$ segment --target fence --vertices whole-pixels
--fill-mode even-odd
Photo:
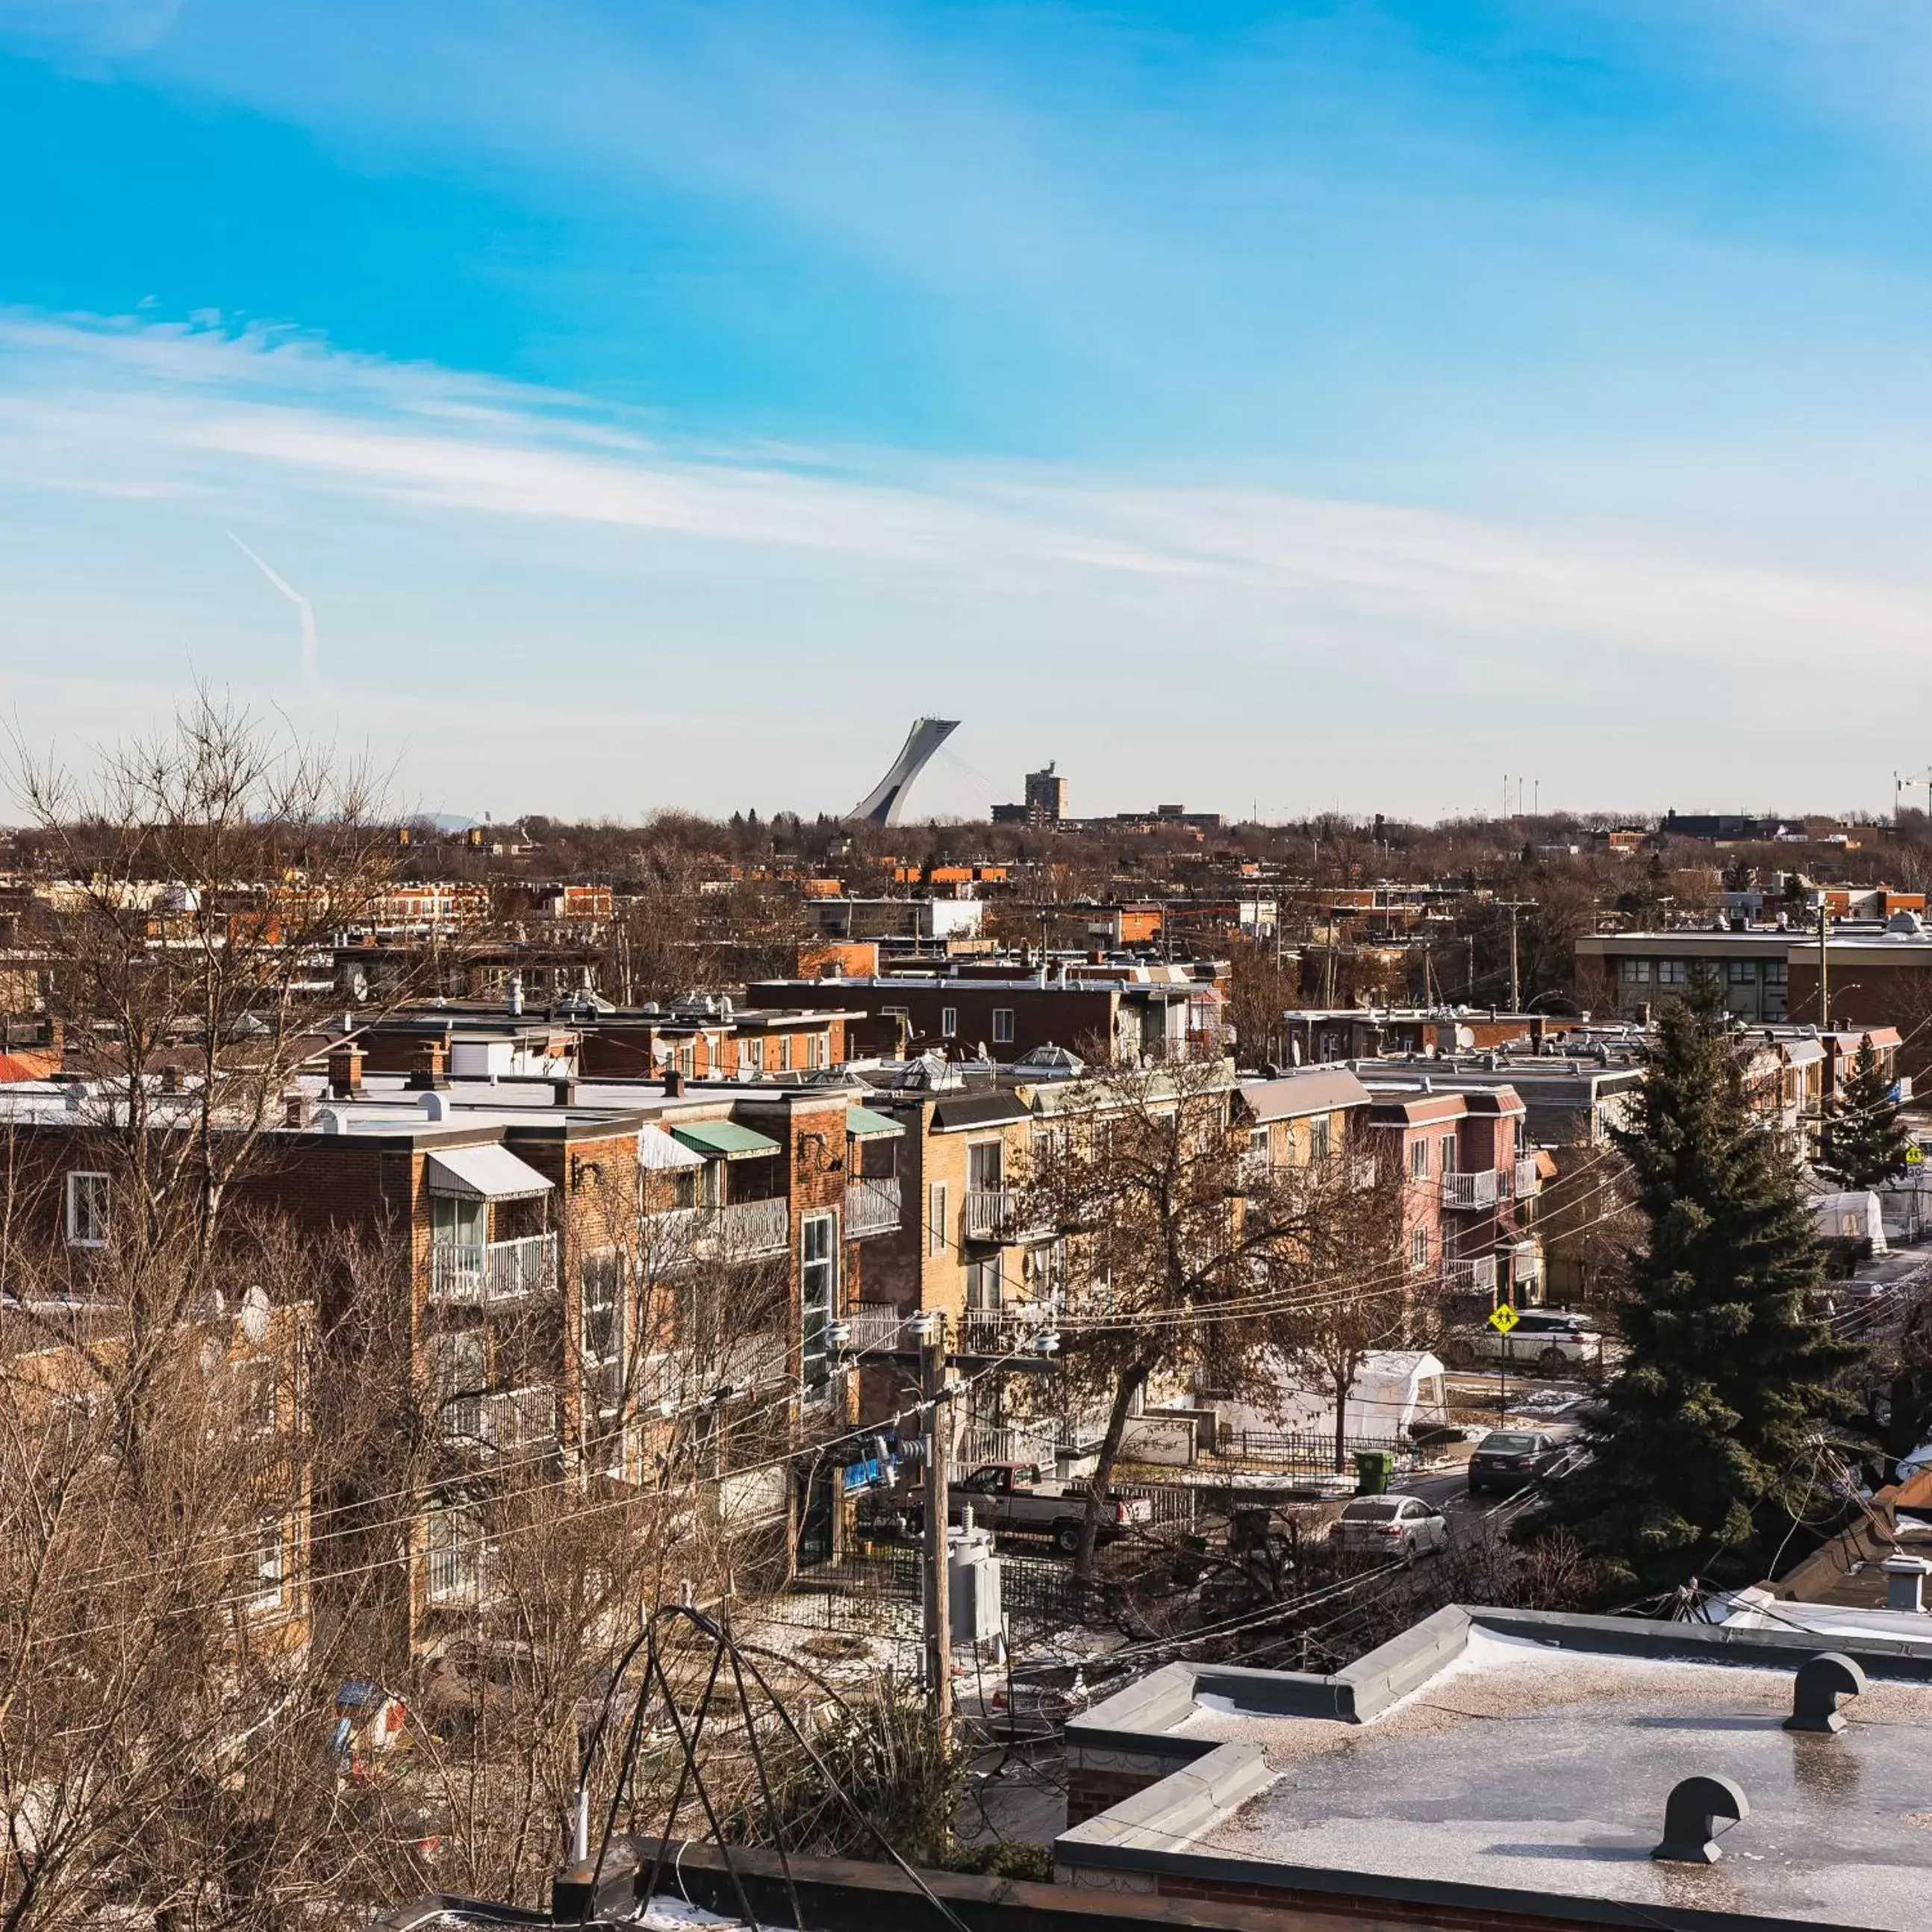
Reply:
[[[1278,1466],[1286,1469],[1333,1472],[1336,1466],[1336,1444],[1334,1436],[1327,1433],[1242,1430],[1224,1432],[1216,1442],[1212,1454],[1220,1460]],[[1395,1455],[1399,1467],[1413,1467],[1418,1459],[1414,1445],[1394,1437],[1372,1437],[1351,1435],[1344,1437],[1342,1446],[1345,1469],[1352,1467],[1352,1459],[1357,1453],[1386,1453]]]

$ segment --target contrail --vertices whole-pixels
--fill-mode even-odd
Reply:
[[[319,641],[314,608],[308,599],[293,587],[230,529],[224,532],[241,551],[254,563],[269,583],[298,608],[301,620],[301,663],[304,682],[312,692],[319,693],[322,688],[319,658]]]

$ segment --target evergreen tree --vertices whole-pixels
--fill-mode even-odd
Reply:
[[[1634,1294],[1617,1317],[1628,1352],[1585,1426],[1588,1459],[1538,1510],[1532,1528],[1567,1525],[1623,1586],[1658,1591],[1700,1576],[1726,1584],[1756,1581],[1797,1518],[1808,1516],[1827,1478],[1823,1427],[1855,1412],[1840,1384],[1859,1352],[1840,1343],[1807,1304],[1820,1269],[1812,1224],[1794,1166],[1752,1119],[1718,989],[1707,980],[1664,1010],[1632,1124],[1616,1137],[1631,1166],[1649,1238],[1633,1258]]]
[[[1862,1042],[1842,1090],[1822,1129],[1817,1168],[1846,1190],[1858,1191],[1874,1188],[1904,1173],[1911,1142],[1879,1058],[1868,1037]]]

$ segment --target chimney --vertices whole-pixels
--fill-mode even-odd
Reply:
[[[415,1066],[410,1076],[409,1085],[412,1090],[438,1090],[447,1088],[447,1045],[444,1039],[432,1039],[421,1042],[416,1048]]]
[[[332,1050],[327,1062],[331,1091],[338,1097],[352,1097],[362,1092],[364,1052],[359,1043],[349,1040]]]
[[[290,1129],[300,1129],[308,1125],[308,1104],[303,1094],[295,1093],[285,1096],[284,1124]]]
[[[182,1071],[178,1066],[168,1064],[160,1070],[160,1090],[164,1094],[178,1094],[184,1090]]]
[[[520,1017],[525,1010],[523,984],[520,974],[512,974],[508,982],[507,998],[508,1011],[511,1016]]]
[[[1543,1015],[1533,1015],[1530,1018],[1529,1034],[1532,1053],[1540,1054],[1544,1049],[1546,1021]]]
[[[674,1067],[667,1071],[664,1078],[664,1091],[667,1097],[682,1097],[686,1090],[685,1076],[679,1069]]]
[[[1900,1553],[1886,1558],[1880,1567],[1887,1579],[1887,1610],[1924,1613],[1923,1594],[1924,1580],[1932,1567],[1925,1559]]]

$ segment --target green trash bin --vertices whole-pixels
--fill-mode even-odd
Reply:
[[[1358,1496],[1383,1495],[1388,1491],[1394,1473],[1394,1456],[1392,1452],[1384,1450],[1356,1451],[1354,1457],[1358,1477]]]

